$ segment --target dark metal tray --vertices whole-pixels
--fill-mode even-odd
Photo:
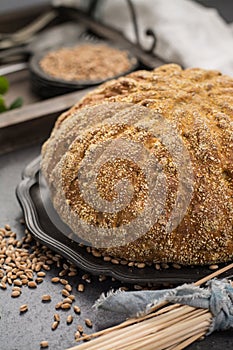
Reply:
[[[156,270],[153,266],[148,266],[143,269],[134,268],[120,265],[115,265],[110,262],[106,262],[101,258],[95,257],[86,251],[85,247],[80,247],[79,243],[71,238],[69,238],[70,234],[70,230],[61,220],[53,207],[49,197],[49,191],[45,182],[40,180],[40,157],[36,157],[25,169],[23,173],[22,179],[17,188],[17,196],[23,210],[27,226],[32,234],[39,240],[68,259],[74,262],[77,266],[86,271],[95,275],[102,274],[108,275],[116,278],[121,281],[128,283],[140,284],[151,283],[156,286],[162,285],[165,283],[171,285],[193,282],[209,274],[210,271],[208,266],[183,266],[180,270],[171,266],[167,269]],[[52,218],[56,218],[56,223]]]
[[[110,277],[103,282],[99,282],[97,277],[93,276],[91,285],[82,280],[82,275],[84,272],[80,269],[78,275],[69,279],[70,283],[75,287],[79,283],[85,283],[85,293],[78,293],[74,287],[72,291],[76,298],[76,303],[80,306],[82,311],[80,316],[74,314],[74,323],[68,327],[65,322],[67,313],[64,311],[61,313],[62,321],[55,333],[51,331],[51,323],[53,322],[54,306],[61,298],[61,286],[52,284],[50,280],[59,273],[59,269],[52,268],[51,271],[47,271],[43,283],[39,285],[36,290],[23,289],[22,295],[14,301],[11,297],[11,287],[4,291],[0,290],[0,298],[1,302],[0,309],[0,334],[5,334],[1,339],[1,344],[0,349],[16,350],[21,350],[25,349],[30,350],[39,349],[39,344],[41,340],[49,340],[49,348],[59,350],[63,350],[76,344],[73,339],[77,324],[83,324],[86,334],[91,332],[86,328],[83,320],[87,317],[92,319],[94,325],[92,331],[96,332],[96,321],[92,306],[101,293],[106,292],[113,288],[116,289],[123,285],[118,281],[113,282]],[[10,153],[4,152],[0,157],[0,195],[2,199],[0,206],[0,226],[8,223],[17,234],[17,237],[23,236],[24,232],[22,225],[20,225],[19,220],[22,216],[22,211],[15,197],[15,189],[20,180],[21,174],[26,165],[38,156],[40,152],[40,147],[39,143],[35,146],[30,145],[26,148],[22,148],[22,141],[17,142],[17,149]],[[203,349],[210,350],[232,350],[233,333],[232,330],[224,332],[216,332],[200,342],[196,342],[186,349],[197,350]],[[30,312],[22,316],[18,314],[18,307],[25,303],[29,304]],[[52,298],[52,302],[46,305],[40,302],[42,294],[50,294]],[[44,123],[44,117],[39,124],[35,123],[35,129],[42,126]],[[16,126],[12,129],[18,129],[17,123]]]

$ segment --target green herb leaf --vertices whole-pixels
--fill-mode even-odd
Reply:
[[[6,107],[4,99],[2,95],[0,93],[0,113],[3,112],[5,112],[7,109],[7,107]]]
[[[1,76],[0,77],[0,94],[4,94],[8,91],[9,87],[9,83],[7,79],[5,77]]]
[[[21,107],[23,105],[23,101],[22,97],[19,97],[15,99],[10,106],[9,109],[10,110]]]

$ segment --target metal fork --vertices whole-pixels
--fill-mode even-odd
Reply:
[[[29,42],[34,34],[48,25],[57,15],[56,11],[52,10],[40,16],[35,20],[28,25],[20,29],[14,33],[12,34],[8,34],[0,33],[0,39],[2,39],[2,41],[0,41],[0,49],[6,49],[16,45],[25,44]]]

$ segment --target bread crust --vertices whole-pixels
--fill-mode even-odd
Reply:
[[[133,213],[143,211],[142,198],[146,198],[147,192],[143,185],[145,180],[136,165],[128,166],[133,172],[124,173],[133,181],[138,191],[127,212],[104,216],[94,211],[84,202],[77,185],[75,177],[83,158],[90,148],[120,135],[140,143],[149,149],[163,166],[163,171],[166,176],[167,194],[163,212],[159,220],[144,234],[134,241],[122,246],[113,246],[101,250],[103,253],[128,260],[152,262],[170,262],[188,265],[217,263],[231,260],[233,256],[233,79],[218,72],[194,68],[183,70],[177,65],[172,64],[159,67],[152,71],[138,71],[121,78],[107,82],[88,94],[72,108],[59,117],[50,138],[44,145],[42,151],[42,170],[51,190],[53,203],[61,217],[74,229],[77,222],[68,209],[72,208],[71,212],[79,215],[89,223],[102,226],[119,225],[125,220],[132,221]],[[177,166],[171,154],[148,126],[149,121],[158,123],[159,118],[168,122],[175,129],[188,153],[192,167],[192,197],[179,225],[169,233],[166,224],[174,206],[180,179],[177,173]],[[109,171],[101,174],[98,188],[102,197],[111,201],[112,188],[110,188],[111,178],[118,180],[119,168],[122,164],[109,164]],[[61,194],[62,190],[65,194],[65,199]],[[181,196],[185,197],[185,192]]]

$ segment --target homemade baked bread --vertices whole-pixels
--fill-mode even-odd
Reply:
[[[182,70],[178,65],[170,64],[158,68],[152,71],[138,71],[103,84],[88,94],[73,107],[59,117],[49,139],[42,147],[42,170],[51,191],[51,196],[54,206],[61,217],[78,236],[100,249],[101,253],[129,260],[148,262],[174,262],[182,264],[210,264],[232,260],[233,254],[233,79],[218,72],[199,69]],[[124,196],[129,189],[130,197],[122,203],[118,198]],[[110,205],[116,202],[115,211]]]

